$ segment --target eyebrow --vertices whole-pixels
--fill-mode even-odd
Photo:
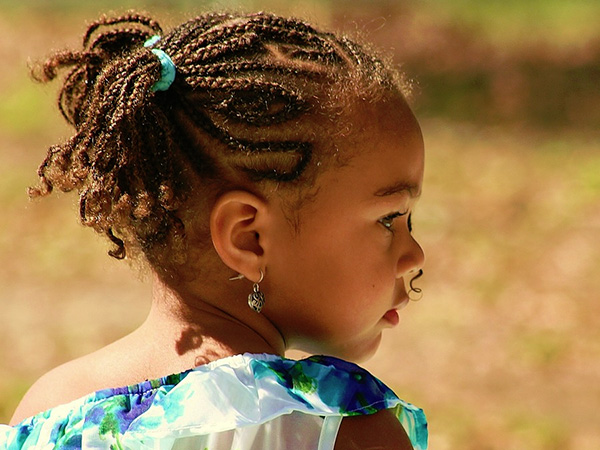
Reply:
[[[385,197],[406,192],[408,192],[411,198],[417,198],[421,195],[421,191],[417,185],[404,182],[399,182],[392,185],[387,186],[377,190],[374,194],[374,196],[381,197]]]

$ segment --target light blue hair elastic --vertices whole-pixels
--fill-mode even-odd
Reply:
[[[176,72],[176,67],[171,59],[163,50],[157,49],[150,49],[158,58],[161,64],[161,79],[154,84],[151,89],[152,92],[168,90],[175,78]],[[153,46],[160,40],[160,36],[156,35],[149,39],[144,43],[144,47],[148,48]]]

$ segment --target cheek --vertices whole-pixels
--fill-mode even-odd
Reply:
[[[395,265],[390,237],[373,225],[365,224],[365,220],[354,217],[345,217],[339,214],[331,214],[314,221],[303,221],[298,236],[291,233],[279,237],[274,261],[278,269],[277,274],[281,281],[286,287],[286,293],[302,297],[313,292],[321,298],[328,296],[363,299],[382,294],[394,284],[395,274]]]
[[[395,266],[388,251],[378,248],[375,243],[371,243],[363,239],[363,241],[348,241],[340,246],[325,245],[313,251],[314,259],[311,265],[314,279],[319,283],[319,289],[333,296],[346,298],[349,303],[366,301],[381,296],[395,285]]]
[[[371,288],[389,277],[395,271],[394,252],[390,239],[374,227],[370,227],[363,224],[353,225],[349,222],[345,228],[343,224],[325,234],[320,238],[309,243],[301,244],[302,249],[322,272],[327,273],[329,277],[347,283],[351,280]]]

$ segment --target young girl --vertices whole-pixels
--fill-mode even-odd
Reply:
[[[83,39],[83,50],[57,53],[44,64],[38,75],[44,81],[54,79],[61,68],[69,68],[59,99],[60,110],[77,131],[66,143],[51,147],[39,170],[40,182],[31,195],[44,197],[54,189],[79,192],[81,221],[111,239],[113,258],[137,257],[146,260],[153,274],[152,308],[145,323],[133,333],[96,352],[60,366],[38,380],[20,403],[10,426],[0,427],[0,440],[6,448],[207,449],[424,449],[427,445],[427,429],[423,411],[403,401],[372,375],[349,361],[368,359],[377,349],[384,329],[396,326],[414,280],[422,273],[423,252],[411,235],[410,215],[421,189],[424,157],[420,129],[405,100],[402,81],[387,64],[347,38],[321,32],[302,22],[266,14],[209,14],[193,19],[165,34],[152,18],[132,13],[121,17],[104,18],[90,25]],[[323,355],[297,361],[282,357],[289,348]]]

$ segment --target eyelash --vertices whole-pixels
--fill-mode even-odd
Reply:
[[[412,232],[412,215],[407,212],[400,212],[398,211],[382,218],[379,221],[385,228],[391,232],[393,232],[393,222],[396,218],[404,216],[408,213],[407,225],[409,232]]]

